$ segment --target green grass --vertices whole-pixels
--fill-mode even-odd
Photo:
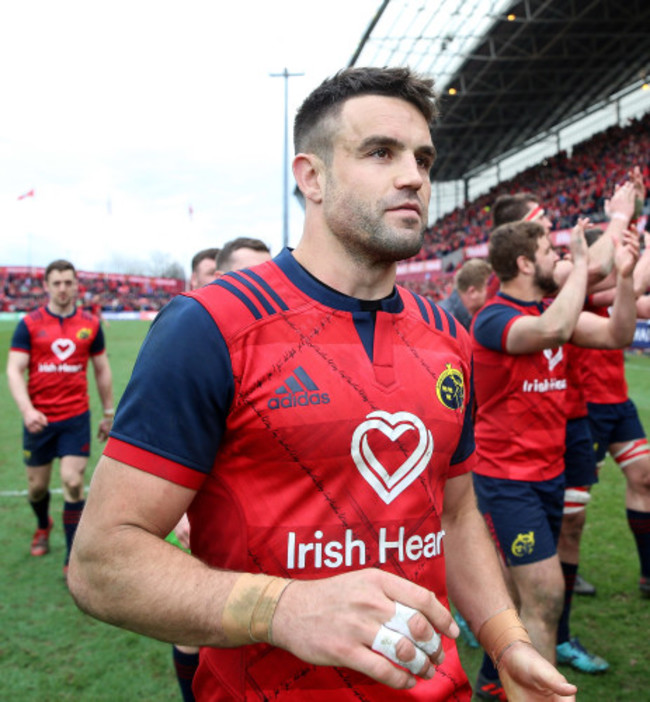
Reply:
[[[28,548],[34,528],[34,519],[25,496],[0,496],[0,545],[2,556],[0,575],[0,618],[2,633],[0,637],[0,699],[22,701],[97,701],[116,702],[136,700],[169,702],[181,700],[173,669],[170,645],[114,628],[87,617],[76,608],[64,583],[62,572],[65,544],[61,523],[62,495],[56,491],[52,496],[52,514],[56,524],[51,537],[51,554],[38,560],[30,556]],[[14,323],[0,322],[0,359],[2,374],[0,389],[0,492],[24,491],[26,485],[21,457],[21,419],[7,388],[5,368],[7,351]],[[129,378],[136,354],[149,322],[111,322],[105,329],[114,382],[115,397],[119,398]],[[94,432],[102,414],[91,370],[89,380]],[[102,445],[95,441],[89,463],[87,484],[102,449]],[[61,487],[58,474],[53,472],[52,488]]]
[[[0,321],[0,493],[0,545],[3,554],[0,572],[0,671],[0,699],[34,702],[67,700],[125,702],[135,699],[149,701],[180,700],[171,660],[171,646],[102,624],[82,614],[73,604],[62,578],[64,539],[60,523],[61,493],[53,494],[52,512],[57,522],[51,538],[52,553],[40,560],[30,557],[28,548],[35,522],[24,496],[4,496],[9,491],[24,491],[25,481],[21,457],[21,419],[8,392],[5,373],[6,354],[14,324]],[[571,632],[612,664],[609,672],[595,678],[567,668],[561,669],[579,688],[578,699],[587,702],[639,702],[650,698],[650,667],[647,662],[650,625],[650,601],[641,600],[638,593],[638,562],[634,543],[625,519],[623,478],[609,457],[598,485],[594,488],[583,544],[581,572],[599,588],[596,598],[575,597]],[[113,322],[105,329],[117,400],[128,380],[138,348],[149,325],[145,322]],[[627,364],[630,393],[638,407],[645,426],[650,428],[650,359],[632,355]],[[472,683],[482,656],[461,641],[458,649]],[[96,426],[100,408],[91,371],[90,376],[91,402]],[[95,442],[89,464],[87,482],[100,454],[101,446]],[[61,485],[55,473],[53,488]]]

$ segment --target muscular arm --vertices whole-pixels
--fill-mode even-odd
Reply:
[[[448,480],[445,490],[443,525],[445,529],[445,552],[447,567],[447,580],[450,597],[468,622],[473,631],[478,634],[483,624],[494,615],[508,608],[514,609],[514,605],[506,589],[496,551],[482,517],[477,509],[470,474]],[[530,645],[515,641],[505,652],[498,668],[508,694],[508,699],[532,702],[558,702],[562,700],[574,700],[575,687]]]
[[[164,540],[187,508],[193,496],[192,491],[102,455],[94,474],[88,498],[75,539],[68,578],[71,593],[80,608],[103,621],[161,640],[190,645],[223,645],[224,641],[219,625],[222,605],[236,577],[235,573],[214,570]]]
[[[595,289],[600,281],[607,277],[613,269],[615,248],[614,247],[614,240],[621,237],[633,214],[634,210],[635,187],[631,181],[620,187],[617,187],[611,199],[607,203],[607,213],[610,220],[602,236],[588,249],[588,272],[587,283],[589,291]],[[564,285],[572,269],[572,261],[561,261],[556,268],[556,281],[560,287]]]
[[[632,342],[636,325],[636,296],[634,285],[633,272],[639,255],[638,238],[635,233],[627,232],[621,242],[616,242],[616,265],[617,281],[614,301],[611,316],[607,318],[585,312],[580,315],[571,341],[577,345],[596,348],[621,348]]]
[[[114,405],[112,383],[112,375],[110,366],[106,352],[91,357],[99,396],[104,410],[108,410],[112,413],[114,412]],[[100,423],[98,434],[99,440],[106,440],[112,424],[113,414],[104,416]]]
[[[586,244],[584,238],[584,220],[573,229],[571,246],[574,263],[572,270],[564,285],[550,306],[540,316],[523,315],[515,320],[509,328],[505,346],[508,354],[527,354],[558,346],[568,341],[572,334],[584,304],[587,278]]]
[[[451,599],[474,631],[478,632],[485,620],[501,609],[514,606],[506,587],[495,547],[486,527],[484,520],[477,508],[471,475],[467,474],[449,480],[446,484],[443,517],[448,590]],[[480,598],[475,597],[478,591],[482,593]]]
[[[43,429],[48,423],[46,416],[41,412],[34,408],[29,395],[25,373],[29,364],[29,354],[19,351],[10,350],[8,355],[7,366],[7,377],[10,392],[17,406],[23,417],[24,424],[28,431],[34,433]]]

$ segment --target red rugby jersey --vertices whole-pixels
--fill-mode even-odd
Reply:
[[[624,402],[628,399],[628,388],[625,375],[624,358],[624,353],[622,349],[598,349],[580,348],[578,356],[583,375],[583,386],[586,401],[590,403],[611,404],[616,404]],[[603,317],[609,317],[608,307],[599,306],[587,306],[586,310]]]
[[[574,419],[584,417],[588,414],[584,390],[583,369],[582,365],[583,361],[581,354],[582,348],[570,343],[566,343],[563,348],[566,361],[567,379],[567,387],[565,401],[567,419]]]
[[[276,260],[246,271],[229,274],[175,302],[158,318],[141,353],[106,450],[107,455],[199,490],[189,510],[192,552],[210,566],[303,579],[321,578],[369,567],[378,567],[430,588],[447,605],[441,511],[446,480],[471,470],[474,454],[468,408],[472,381],[469,335],[452,318],[429,301],[401,289],[371,312],[363,303],[330,290],[306,274],[286,250]],[[313,666],[278,648],[262,644],[230,649],[203,649],[194,688],[198,700],[267,699],[292,700],[470,700],[471,692],[453,641],[445,640],[446,659],[431,681],[419,681],[413,690],[396,692],[348,669]],[[205,415],[221,404],[219,397],[202,401],[206,385],[212,384],[232,388],[225,418],[225,430],[205,477],[199,480],[195,465],[205,459],[176,458],[205,443],[195,429]],[[173,422],[151,416],[141,402],[156,404],[156,371],[148,379],[149,348],[165,348],[165,393],[175,401]],[[222,338],[231,373],[217,382],[213,377],[225,364],[204,367],[202,347],[209,345],[214,361],[221,353],[219,341],[205,325],[206,316]],[[188,358],[179,359],[165,339],[193,336]],[[185,438],[169,439],[178,425],[185,427]],[[175,313],[178,326],[167,332],[165,326]],[[188,392],[194,393],[194,409],[183,402]]]
[[[521,302],[499,292],[477,315],[472,329],[477,410],[475,421],[475,431],[478,461],[474,471],[481,475],[523,481],[540,481],[554,478],[564,470],[563,460],[565,440],[566,411],[564,404],[567,381],[563,348],[550,349],[530,354],[513,355],[504,351],[510,325],[521,315],[540,316],[544,308],[542,304]]]
[[[34,407],[45,414],[49,421],[61,421],[86,412],[89,407],[87,380],[87,363],[91,355],[96,355],[104,351],[104,340],[98,318],[78,307],[69,317],[61,317],[53,314],[44,306],[25,316],[17,327],[12,340],[11,350],[29,353],[28,380],[28,392]]]

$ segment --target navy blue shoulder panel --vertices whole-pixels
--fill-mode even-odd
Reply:
[[[264,279],[251,269],[245,269],[241,272],[249,277],[259,285],[276,303],[281,310],[286,311],[290,308],[289,307],[276,292]]]
[[[458,337],[457,336],[457,322],[454,316],[446,309],[439,305],[435,305],[437,309],[442,311],[442,312],[447,318],[449,330],[449,334],[454,338]]]

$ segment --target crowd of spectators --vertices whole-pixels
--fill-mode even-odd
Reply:
[[[626,126],[613,126],[574,146],[570,155],[563,151],[520,173],[512,179],[497,184],[485,194],[441,217],[425,231],[423,248],[413,261],[443,258],[459,250],[487,242],[491,226],[491,205],[499,195],[524,191],[535,193],[543,204],[555,230],[571,228],[579,215],[588,216],[596,223],[604,218],[604,201],[610,195],[614,184],[623,182],[632,167],[638,165],[646,182],[650,182],[650,112],[639,119],[634,119]],[[85,274],[81,279],[80,298],[84,304],[97,310],[116,311],[157,310],[185,287],[182,281],[175,281],[180,285],[172,287],[162,279],[106,274]],[[0,267],[0,311],[29,311],[45,301],[41,275],[32,272],[8,273]],[[465,259],[461,256],[450,266],[425,278],[402,283],[417,292],[439,299],[446,297],[452,289],[454,271]]]
[[[111,274],[78,272],[79,282],[79,299],[81,304],[95,312],[157,311],[186,287],[184,281],[154,277]],[[44,304],[48,299],[43,287],[43,278],[44,270],[25,267],[0,268],[0,312],[25,312],[30,311]]]
[[[634,119],[626,126],[613,126],[574,146],[570,154],[563,151],[518,174],[514,178],[498,183],[485,194],[447,214],[435,222],[426,230],[424,247],[413,260],[425,260],[445,257],[457,250],[487,242],[491,228],[491,205],[499,195],[524,191],[533,193],[540,199],[553,225],[553,231],[573,227],[579,215],[589,216],[594,223],[604,220],[604,200],[611,195],[614,184],[623,182],[631,168],[638,165],[641,169],[645,182],[650,182],[650,112],[639,119]],[[407,284],[414,290],[438,299],[445,298],[451,285],[453,270],[446,270],[439,274]],[[454,269],[462,264],[464,257],[460,257]]]

